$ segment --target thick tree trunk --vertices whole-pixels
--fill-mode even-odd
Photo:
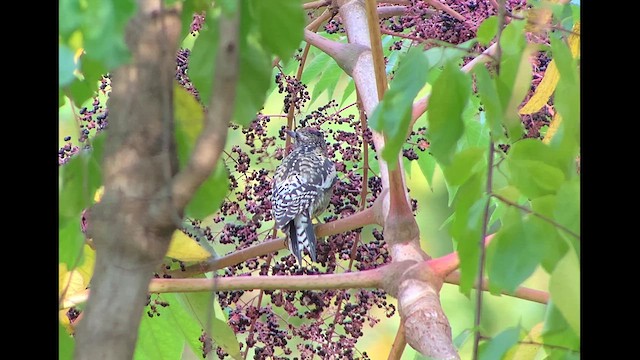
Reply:
[[[180,27],[179,13],[174,10],[161,8],[163,1],[139,1],[137,14],[128,25],[126,36],[127,44],[132,53],[132,63],[119,68],[112,74],[113,90],[109,100],[110,115],[103,164],[105,192],[101,202],[90,211],[88,233],[93,239],[96,250],[96,262],[91,285],[91,294],[76,334],[76,359],[132,359],[140,321],[146,301],[149,282],[167,250],[172,233],[177,226],[171,221],[162,224],[149,216],[149,208],[162,188],[166,187],[177,170],[172,120],[173,114],[172,93],[176,46]]]

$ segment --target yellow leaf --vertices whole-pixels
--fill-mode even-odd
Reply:
[[[87,287],[91,278],[92,278],[95,261],[95,251],[89,245],[85,244],[83,251],[84,260],[81,266],[77,267],[75,270],[82,275],[83,281],[83,288]]]
[[[66,264],[60,262],[59,267],[59,296],[65,299],[74,294],[84,290],[86,287],[82,274],[76,270],[68,271]]]
[[[529,333],[521,342],[518,346],[510,349],[507,353],[504,358],[506,360],[534,360],[537,354],[542,348],[542,339],[541,335],[543,327],[543,322],[537,324],[533,327]]]
[[[554,134],[555,134],[559,127],[562,121],[562,117],[559,113],[555,113],[544,138],[542,142],[546,144],[549,144]]]
[[[211,257],[211,254],[199,245],[197,241],[191,238],[179,230],[176,230],[173,235],[166,256],[182,261],[202,261]]]
[[[536,89],[536,91],[526,104],[519,110],[519,114],[531,114],[536,112],[542,108],[546,103],[555,90],[559,79],[559,73],[554,59],[549,64],[542,80]],[[573,58],[579,56],[580,23],[577,21],[573,28],[573,32],[578,35],[570,34],[568,41]]]

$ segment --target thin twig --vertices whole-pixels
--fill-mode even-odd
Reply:
[[[400,360],[401,358],[407,343],[406,342],[404,323],[404,320],[401,320],[395,337],[390,351],[387,360]]]
[[[549,293],[544,291],[529,288],[525,287],[519,287],[513,292],[502,292],[504,295],[521,299],[535,302],[543,304],[547,304],[549,299]],[[454,271],[445,278],[445,282],[451,284],[456,285],[460,284],[460,271]],[[486,279],[483,279],[481,287],[482,291],[489,291],[488,283]],[[473,288],[478,289],[478,285],[476,283]]]
[[[477,283],[480,284],[484,278],[484,269],[486,253],[485,238],[487,237],[489,218],[490,220],[490,206],[491,204],[490,197],[487,197],[483,215],[482,232],[481,238],[479,242],[479,248],[480,254],[478,268],[478,279]],[[480,339],[480,327],[483,291],[476,291],[476,303],[474,325],[474,338],[473,359],[477,359]],[[489,141],[488,166],[488,170],[486,188],[486,194],[492,194],[493,169],[494,147],[493,141]]]

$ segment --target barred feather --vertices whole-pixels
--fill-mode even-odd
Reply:
[[[302,250],[307,249],[313,261],[316,261],[316,240],[312,222],[312,218],[320,215],[327,207],[333,192],[333,187],[337,179],[335,165],[326,155],[326,144],[321,132],[312,128],[303,128],[290,134],[296,141],[290,154],[286,156],[276,170],[274,177],[273,210],[276,226],[287,234],[289,238],[289,248],[302,265]]]

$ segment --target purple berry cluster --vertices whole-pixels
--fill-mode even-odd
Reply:
[[[78,136],[78,142],[85,144],[82,148],[87,149],[90,147],[86,140],[91,136],[103,130],[107,127],[108,123],[107,119],[108,115],[108,109],[101,104],[100,95],[104,95],[108,99],[111,89],[111,75],[107,74],[101,77],[98,93],[93,98],[91,105],[81,107],[74,116],[79,124],[80,132]],[[80,151],[80,147],[71,141],[72,136],[65,136],[64,141],[67,143],[59,149],[59,165],[63,165],[69,161],[71,157]]]
[[[289,109],[292,104],[295,108],[299,113],[309,99],[310,101],[310,95],[307,89],[307,85],[302,83],[294,76],[284,74],[280,72],[276,74],[275,79],[278,88],[278,92],[281,93],[286,92],[283,102],[284,104],[284,109]]]
[[[199,93],[192,84],[190,79],[187,73],[189,61],[190,50],[188,49],[181,48],[177,51],[176,58],[176,72],[175,77],[179,84],[195,97],[196,100],[200,101],[200,97]]]

